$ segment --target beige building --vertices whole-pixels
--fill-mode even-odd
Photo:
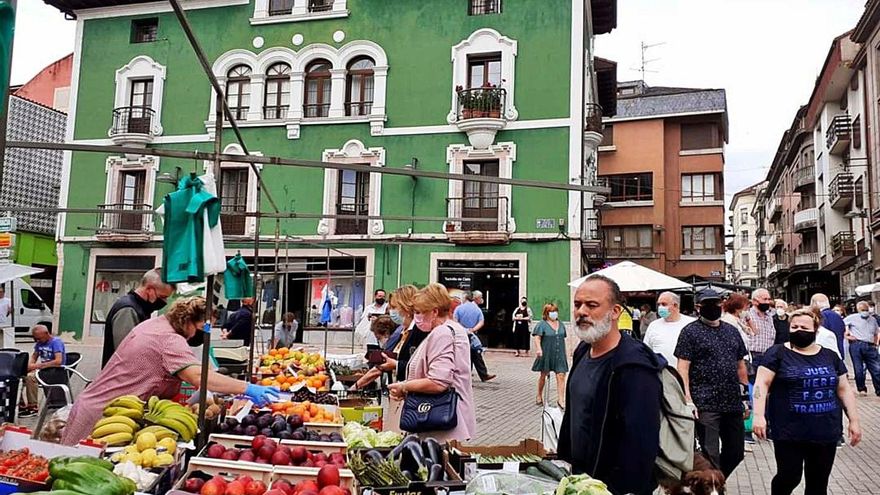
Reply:
[[[757,194],[760,184],[755,184],[736,193],[733,197],[729,208],[730,214],[729,218],[731,230],[729,246],[730,256],[727,273],[727,280],[732,284],[756,287],[759,279],[759,268],[758,264],[759,246],[757,234],[758,226],[753,210],[757,201]]]

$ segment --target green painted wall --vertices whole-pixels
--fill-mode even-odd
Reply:
[[[15,258],[16,263],[28,266],[35,264],[53,266],[57,266],[58,262],[56,248],[56,243],[54,237],[25,232],[18,232],[16,235]]]
[[[74,332],[77,338],[82,338],[84,331],[82,324],[86,309],[86,303],[85,299],[88,264],[88,251],[80,245],[74,244],[64,244],[64,260],[63,265],[60,269],[62,273],[61,297],[56,302],[56,308],[52,309],[59,312],[59,332]]]

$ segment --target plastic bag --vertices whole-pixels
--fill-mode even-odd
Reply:
[[[465,490],[466,494],[485,495],[494,494],[517,495],[537,495],[554,494],[558,485],[557,483],[522,474],[518,474],[498,471],[480,474],[468,483]]]
[[[68,405],[56,410],[44,425],[38,435],[39,440],[54,443],[60,443],[64,427],[65,427],[67,422],[72,405]]]
[[[542,416],[542,442],[545,448],[549,452],[556,452],[558,443],[559,434],[561,429],[564,413],[560,408],[554,407],[545,407]]]

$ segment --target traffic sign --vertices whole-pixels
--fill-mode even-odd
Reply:
[[[16,217],[0,217],[0,233],[11,232],[16,230]]]

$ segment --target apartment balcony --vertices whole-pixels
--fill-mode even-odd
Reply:
[[[784,238],[782,232],[776,232],[769,235],[769,247],[770,252],[776,252],[780,251],[783,246],[783,242]]]
[[[779,276],[786,272],[788,272],[790,268],[790,265],[788,261],[783,259],[779,259],[774,263],[769,265],[767,269],[767,278],[774,275]]]
[[[806,253],[798,254],[795,258],[794,267],[802,269],[805,268],[814,268],[818,267],[819,257],[818,253]]]
[[[109,132],[109,136],[112,142],[117,145],[146,145],[152,142],[154,137],[159,134],[154,110],[149,107],[136,106],[132,107],[121,107],[113,110],[112,126]]]
[[[512,220],[509,215],[509,199],[505,197],[493,196],[467,196],[456,198],[447,198],[448,211],[452,217],[461,218],[461,221],[450,221],[445,223],[445,231],[448,239],[457,245],[503,245],[509,242],[513,224]]]
[[[603,114],[601,106],[595,103],[587,103],[585,110],[584,145],[586,149],[595,151],[604,138],[602,116]]]
[[[800,192],[814,188],[815,180],[815,169],[811,166],[803,166],[795,171],[793,175],[794,183],[794,191]]]
[[[810,208],[806,208],[795,213],[793,219],[795,231],[800,233],[817,227],[818,221],[818,209],[814,207]]]
[[[833,235],[831,239],[831,252],[833,257],[836,258],[851,257],[856,256],[856,245],[854,232],[850,231],[842,231]]]
[[[494,87],[488,87],[465,89],[457,87],[457,103],[456,124],[459,129],[467,134],[472,147],[479,149],[486,149],[494,143],[496,133],[506,127],[508,119],[505,114],[506,100],[506,89]]]
[[[829,185],[829,202],[831,207],[837,209],[844,209],[849,208],[853,201],[855,191],[853,174],[849,172],[840,172],[834,178]]]
[[[774,222],[781,217],[782,209],[782,202],[780,198],[771,198],[767,209],[769,213],[769,221]]]
[[[604,244],[599,226],[599,221],[595,218],[586,218],[585,225],[581,237],[581,246],[584,257],[589,260],[599,260],[604,259]]]
[[[851,140],[852,128],[851,117],[847,114],[842,114],[833,118],[826,132],[826,145],[830,154],[841,154],[848,149]]]
[[[150,228],[153,206],[146,204],[129,204],[119,203],[98,205],[98,209],[106,211],[97,215],[97,222],[96,237],[100,240],[105,241],[128,242],[142,242],[150,240],[151,236]]]

